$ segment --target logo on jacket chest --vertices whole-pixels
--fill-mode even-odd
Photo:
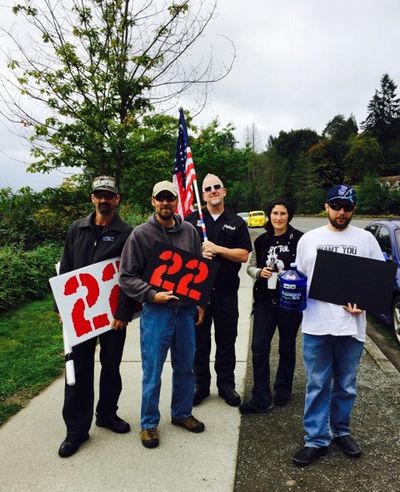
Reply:
[[[105,235],[101,237],[101,242],[115,242],[115,236]]]

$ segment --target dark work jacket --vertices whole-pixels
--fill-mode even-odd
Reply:
[[[280,260],[284,263],[284,270],[288,270],[290,268],[290,264],[295,261],[297,245],[298,242],[303,233],[289,225],[287,232],[279,237],[266,232],[257,237],[254,243],[254,247],[256,254],[257,267],[261,269],[265,267],[268,253],[270,249],[275,247],[278,258]],[[267,287],[267,279],[262,278],[258,278],[254,284],[253,290],[254,300],[267,300],[276,301],[278,290],[269,290]],[[280,251],[280,246],[284,249],[289,251]]]
[[[60,266],[60,274],[61,274],[112,258],[120,256],[124,245],[133,228],[127,224],[116,214],[109,224],[96,239],[96,228],[94,223],[95,215],[95,211],[88,216],[73,223],[67,234]],[[120,289],[119,303],[115,315],[115,319],[126,321],[131,321],[133,313],[137,308],[134,302]]]

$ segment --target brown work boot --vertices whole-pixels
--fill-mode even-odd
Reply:
[[[205,427],[204,423],[201,422],[192,415],[185,419],[177,419],[173,417],[172,416],[171,422],[175,425],[180,426],[191,432],[196,433],[200,433],[204,431]]]
[[[153,448],[158,447],[159,443],[159,434],[157,428],[151,428],[147,429],[142,429],[140,433],[140,435],[141,441],[144,447],[149,448]]]

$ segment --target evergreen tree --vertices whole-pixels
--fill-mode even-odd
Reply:
[[[358,134],[358,127],[354,115],[352,115],[346,120],[343,114],[339,114],[329,121],[324,130],[322,134],[323,137],[336,140],[338,141],[345,142],[353,135]]]
[[[368,114],[366,119],[362,124],[363,129],[375,134],[382,145],[387,130],[400,115],[400,98],[396,97],[396,91],[397,87],[388,74],[384,74],[381,79],[381,89],[375,91],[375,94],[368,105]]]
[[[272,160],[270,172],[273,174],[273,181],[278,185],[275,189],[274,197],[281,195],[285,196],[296,205],[296,200],[295,193],[298,185],[293,177],[299,159],[302,157],[303,153],[307,151],[320,140],[319,136],[314,130],[308,129],[300,129],[298,130],[293,130],[289,132],[281,131],[278,137],[270,137],[268,143],[268,149],[267,153],[271,153]]]
[[[308,152],[304,152],[299,158],[295,169],[293,173],[293,180],[296,184],[294,195],[295,199],[296,209],[297,213],[317,213],[321,211],[324,201],[325,191],[322,187],[318,174]]]
[[[397,87],[388,74],[384,74],[381,79],[381,86],[380,90],[376,90],[374,95],[368,105],[368,114],[366,119],[362,124],[362,128],[369,134],[376,137],[382,148],[385,164],[385,174],[391,174],[399,170],[397,163],[400,163],[400,98],[398,98],[396,93]]]

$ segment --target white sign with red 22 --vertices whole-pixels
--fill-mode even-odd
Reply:
[[[63,324],[64,329],[68,342],[71,347],[103,333],[111,329],[111,325],[117,307],[120,287],[118,283],[119,279],[119,257],[97,263],[49,279],[53,293]]]

